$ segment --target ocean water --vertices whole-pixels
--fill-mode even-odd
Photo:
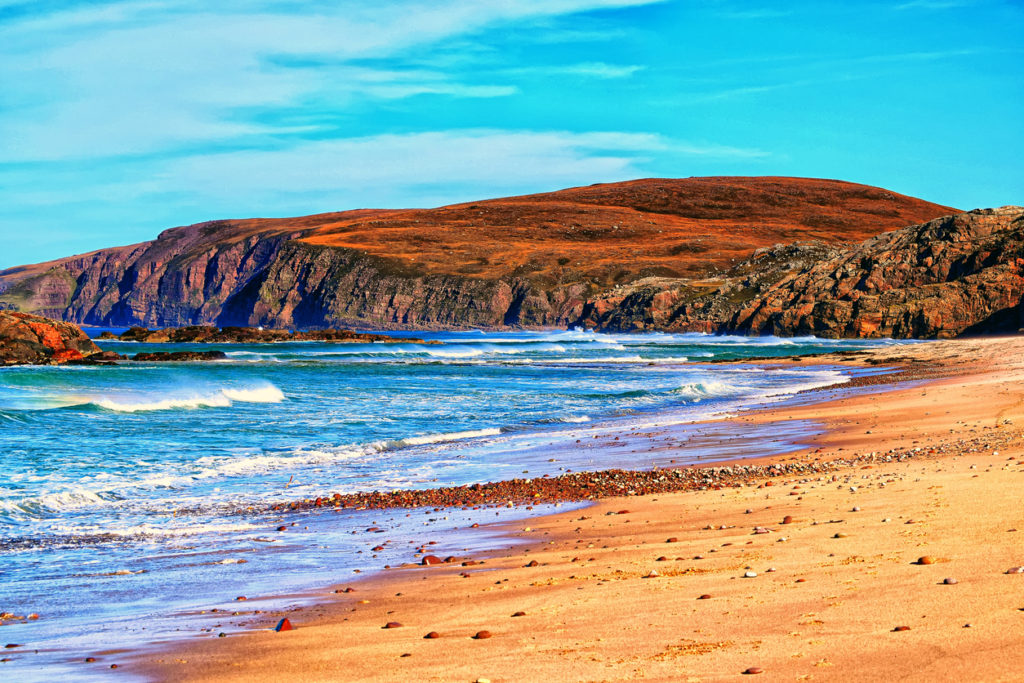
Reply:
[[[499,542],[487,528],[468,529],[474,521],[506,520],[546,512],[550,507],[457,511],[337,511],[283,515],[268,512],[268,505],[331,493],[454,485],[585,469],[724,460],[786,451],[813,434],[813,424],[771,429],[701,424],[701,420],[792,397],[797,391],[844,382],[848,374],[836,367],[770,368],[756,364],[702,365],[700,361],[814,353],[896,342],[551,331],[547,332],[470,332],[418,334],[441,344],[333,344],[306,342],[265,345],[201,345],[226,351],[228,359],[211,363],[123,364],[112,367],[13,367],[0,370],[0,611],[39,619],[5,621],[2,641],[21,645],[3,651],[0,669],[22,681],[70,673],[82,680],[100,671],[80,663],[94,653],[185,636],[217,635],[195,613],[213,608],[237,610],[236,595],[247,595],[246,609],[281,607],[281,595],[307,593],[383,567],[416,560],[413,549],[429,537],[439,552],[468,554]],[[195,346],[100,342],[102,347],[129,354],[147,350],[179,350]],[[365,528],[384,527],[390,542],[386,551],[372,552],[381,537]],[[614,435],[644,429],[646,436],[614,442]]]

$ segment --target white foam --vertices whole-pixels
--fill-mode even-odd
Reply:
[[[205,407],[230,407],[234,402],[243,403],[278,403],[284,400],[285,395],[271,383],[252,387],[221,387],[203,392],[157,399],[152,394],[134,395],[126,395],[114,398],[94,398],[83,401],[111,411],[128,413],[174,409],[191,409]]]
[[[400,440],[404,444],[412,446],[447,442],[498,435],[502,433],[501,429],[495,428],[488,428],[486,429],[428,435],[416,437],[411,437]]]

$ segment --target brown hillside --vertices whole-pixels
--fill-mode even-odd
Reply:
[[[515,274],[542,285],[587,280],[604,287],[648,276],[703,277],[724,271],[759,247],[804,240],[853,243],[884,232],[952,213],[956,210],[873,187],[831,180],[766,177],[714,177],[681,179],[649,179],[576,188],[549,193],[461,204],[432,209],[348,212],[339,214],[301,239],[308,243],[352,248],[399,261],[420,272],[494,279]]]

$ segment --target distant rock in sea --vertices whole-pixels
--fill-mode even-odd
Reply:
[[[381,334],[363,333],[340,329],[331,329],[299,331],[228,326],[221,328],[213,326],[188,326],[184,327],[153,330],[143,327],[133,327],[118,336],[108,331],[101,334],[99,339],[154,343],[269,343],[295,341],[312,341],[350,343],[429,343],[417,338],[398,338]]]

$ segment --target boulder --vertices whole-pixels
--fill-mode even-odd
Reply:
[[[29,314],[10,311],[0,311],[0,365],[41,364],[59,364],[82,360],[101,351],[89,337],[76,325]]]

